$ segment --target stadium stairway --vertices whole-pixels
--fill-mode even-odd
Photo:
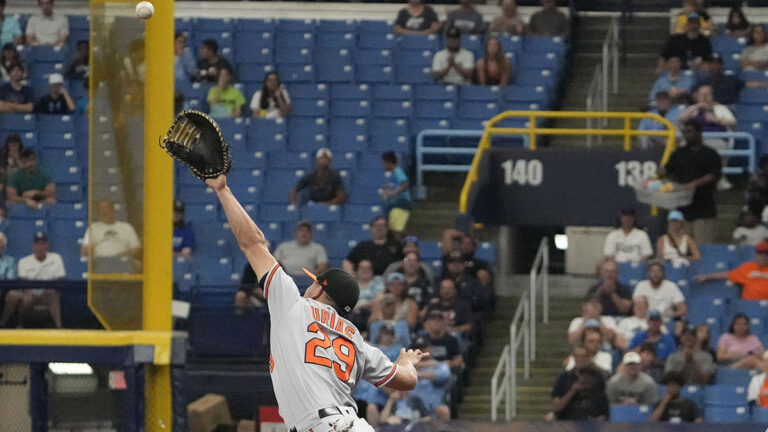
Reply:
[[[537,329],[538,346],[537,359],[531,363],[531,379],[523,380],[522,355],[518,361],[517,420],[527,420],[542,419],[551,407],[550,393],[557,375],[562,369],[562,361],[568,354],[568,347],[566,341],[567,328],[572,318],[580,314],[580,302],[571,297],[553,296],[550,300],[550,323],[545,325],[539,322]],[[503,348],[509,342],[509,324],[510,312],[516,309],[518,302],[518,297],[498,297],[496,306],[496,310],[488,322],[483,345],[478,352],[476,364],[470,373],[463,400],[458,407],[458,419],[485,420],[490,419],[491,402],[490,389],[491,378]],[[498,413],[503,419],[503,408]]]
[[[619,93],[610,93],[608,103],[609,111],[643,111],[647,107],[648,93],[654,81],[653,72],[658,55],[669,32],[669,17],[641,17],[635,16],[626,28],[627,44],[626,63],[619,63]],[[596,65],[602,61],[602,47],[611,21],[610,17],[586,17],[581,17],[574,39],[573,58],[570,74],[566,74],[568,81],[561,109],[575,111],[584,110],[588,90],[594,74]],[[584,137],[559,136],[552,139],[552,146],[570,146],[583,148],[585,141]],[[584,121],[575,119],[560,119],[554,123],[559,128],[584,128]],[[612,140],[606,137],[604,143],[619,142],[619,138]]]

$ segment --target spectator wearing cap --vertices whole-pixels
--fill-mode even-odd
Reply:
[[[440,84],[454,84],[461,85],[470,84],[474,69],[475,62],[474,55],[468,50],[461,48],[461,30],[452,26],[447,31],[445,35],[445,44],[446,48],[435,53],[432,64],[432,74],[436,82]]]
[[[394,24],[394,31],[398,34],[405,35],[422,34],[435,34],[440,28],[440,21],[436,13],[432,7],[424,4],[423,0],[408,0],[407,5],[399,11]]]
[[[274,254],[275,258],[289,275],[299,275],[303,274],[302,268],[306,268],[314,274],[319,274],[325,271],[328,267],[328,258],[324,247],[320,244],[313,241],[312,225],[307,221],[300,221],[297,225],[295,231],[295,236],[293,240],[280,243],[275,250]]]
[[[33,94],[31,88],[23,83],[24,75],[24,67],[20,64],[14,64],[9,68],[10,81],[0,87],[0,113],[31,113],[33,109]]]
[[[242,116],[242,107],[246,101],[244,96],[240,90],[233,86],[233,78],[231,70],[227,68],[224,68],[219,71],[217,85],[210,88],[207,96],[207,100],[210,108],[209,114],[215,118],[236,118]]]
[[[292,204],[297,204],[298,200],[298,193],[305,189],[308,189],[308,198],[311,202],[320,204],[335,205],[346,203],[347,196],[344,184],[340,174],[331,167],[333,155],[330,149],[326,148],[322,148],[317,151],[315,161],[316,166],[314,170],[302,177],[294,188],[292,188],[289,194],[289,199]]]
[[[557,9],[556,0],[541,0],[542,9],[531,15],[528,26],[529,34],[533,36],[554,37],[568,38],[570,30],[568,17],[563,13]]]
[[[11,256],[5,253],[7,245],[7,238],[4,233],[0,232],[0,280],[11,280],[16,279],[17,272],[16,263],[15,259]]]
[[[450,368],[446,362],[429,358],[416,365],[418,380],[416,387],[412,390],[411,395],[420,399],[424,405],[429,415],[433,415],[439,420],[450,420],[450,409],[445,402],[445,397],[450,384],[451,376],[451,372]],[[410,349],[418,349],[424,352],[430,353],[431,349],[429,338],[422,337],[415,340]]]
[[[485,32],[485,24],[482,16],[478,10],[473,5],[473,0],[459,0],[459,7],[448,11],[445,24],[448,29],[456,28],[463,34],[481,34]]]
[[[695,13],[689,13],[684,32],[670,35],[664,45],[661,55],[658,60],[656,73],[659,74],[663,68],[666,60],[673,56],[681,58],[683,68],[698,68],[703,60],[711,56],[713,52],[712,46],[708,37],[701,32],[701,24],[699,15]]]
[[[194,232],[185,220],[185,204],[180,201],[175,201],[173,211],[173,249],[174,257],[191,257],[196,245]]]
[[[667,221],[667,232],[657,240],[657,258],[665,262],[669,262],[675,266],[688,266],[691,261],[698,261],[702,258],[696,241],[683,230],[685,221],[682,212],[676,210],[668,212]]]
[[[761,367],[761,372],[753,376],[752,377],[748,386],[747,397],[749,403],[754,403],[757,407],[768,408],[768,362],[762,362]]]
[[[114,203],[109,200],[102,200],[98,202],[96,212],[99,219],[89,226],[81,242],[81,255],[86,256],[91,248],[94,257],[120,257],[124,256],[137,258],[142,250],[140,240],[133,226],[126,222],[116,220]]]
[[[196,81],[200,82],[217,83],[219,80],[219,72],[224,69],[232,72],[232,68],[226,59],[220,56],[218,44],[214,39],[206,39],[201,42],[200,52],[200,58],[197,63],[197,68]]]
[[[703,34],[708,35],[714,30],[713,20],[704,7],[703,1],[699,0],[684,0],[682,9],[675,19],[672,33],[685,33],[690,14],[698,15],[700,19],[701,30]]]
[[[712,88],[714,100],[726,105],[732,105],[738,103],[741,89],[744,87],[744,82],[739,78],[737,74],[724,74],[723,61],[719,55],[715,53],[707,59],[705,66],[705,70],[701,71],[698,81],[698,86],[708,86]]]
[[[39,208],[42,204],[50,205],[56,202],[56,188],[51,176],[45,169],[39,166],[37,156],[32,149],[27,148],[21,151],[20,158],[21,165],[19,170],[9,177],[6,188],[7,194],[7,202],[24,203],[31,208]]]
[[[761,25],[755,25],[750,31],[748,45],[745,47],[740,56],[740,67],[744,70],[763,70],[768,68],[768,39],[765,27]]]
[[[396,316],[397,310],[397,299],[389,293],[384,293],[377,302],[378,311],[380,312],[380,316],[376,319],[370,322],[368,326],[369,338],[372,342],[378,340],[378,334],[383,325],[390,325],[394,330],[395,342],[403,346],[408,346],[411,342],[411,332],[409,324],[404,318],[400,318]]]
[[[701,414],[696,403],[690,399],[686,398],[681,395],[681,391],[685,383],[685,378],[680,372],[669,372],[663,376],[663,382],[666,386],[666,392],[651,414],[650,421],[660,421],[673,423],[692,422],[699,423],[703,422]]]
[[[6,0],[0,0],[0,46],[11,43],[14,46],[22,44],[23,34],[18,20],[13,16],[5,14]]]
[[[477,279],[469,275],[466,271],[466,260],[464,255],[459,251],[453,251],[446,258],[443,279],[451,279],[458,290],[459,296],[470,304],[476,320],[481,321],[490,310],[490,305],[489,298],[486,291],[482,286]]]
[[[26,27],[26,42],[31,45],[50,45],[59,46],[65,44],[69,35],[69,28],[67,16],[60,14],[55,14],[53,10],[54,0],[36,0],[41,12],[42,13],[31,16],[28,21]]]
[[[702,350],[697,342],[696,330],[694,326],[689,325],[684,327],[680,336],[680,344],[677,351],[671,354],[667,359],[665,363],[665,372],[669,372],[673,371],[683,373],[686,385],[706,385],[710,383],[715,370],[715,365],[713,357],[709,352]]]
[[[648,279],[638,282],[633,293],[633,297],[644,296],[648,301],[650,310],[656,311],[660,312],[665,319],[681,317],[685,316],[688,311],[685,301],[685,297],[675,283],[665,279],[665,271],[664,262],[659,260],[653,260],[648,263],[647,272]]]
[[[595,323],[589,323],[590,325],[585,328],[581,338],[576,345],[580,345],[584,347],[593,364],[602,370],[605,374],[610,375],[613,371],[613,357],[611,353],[602,350],[604,345],[604,341],[601,328]],[[566,359],[564,366],[566,370],[572,370],[575,366],[575,360],[573,354]]]
[[[556,380],[552,393],[553,401],[552,405],[554,417],[558,420],[608,420],[610,407],[605,391],[606,387],[603,370],[595,366],[586,348],[582,345],[577,345],[572,349],[573,367],[560,373]]]
[[[765,352],[763,344],[757,336],[751,334],[749,317],[743,313],[737,313],[733,318],[727,333],[722,334],[718,341],[717,346],[717,360],[720,365],[728,365],[734,369],[760,369],[765,356]]]
[[[428,339],[431,347],[430,352],[430,358],[439,361],[445,361],[454,372],[464,367],[464,362],[458,341],[454,336],[450,334],[444,314],[436,309],[427,314],[426,318],[423,324],[423,330],[420,334]]]
[[[412,205],[412,200],[409,188],[409,181],[407,176],[402,169],[398,165],[398,159],[396,154],[392,151],[387,151],[382,156],[382,163],[388,182],[381,187],[380,192],[381,196],[386,200],[386,213],[389,217],[389,223],[391,228],[398,233],[403,231],[408,219],[406,213],[406,217],[399,216],[393,209],[399,209],[405,212],[410,212]]]
[[[643,331],[638,332],[629,344],[628,349],[638,351],[641,345],[645,343],[652,343],[655,347],[655,353],[659,360],[664,362],[671,353],[675,351],[676,345],[674,337],[668,334],[664,334],[661,329],[663,325],[662,314],[656,310],[651,310],[648,317],[648,329]]]
[[[732,270],[723,272],[704,275],[700,275],[695,278],[696,282],[701,283],[711,280],[730,280],[733,284],[738,284],[742,286],[742,298],[746,300],[768,300],[768,241],[763,240],[755,246],[755,256],[754,260],[743,264]]]
[[[444,317],[450,333],[461,341],[465,340],[471,337],[474,327],[472,310],[470,305],[458,296],[457,288],[453,280],[449,279],[443,279],[440,284],[439,289],[438,296],[432,299],[424,310],[424,318],[434,311],[438,311],[442,313]]]
[[[637,352],[629,351],[623,356],[622,365],[622,370],[618,372],[608,380],[606,391],[608,399],[611,404],[632,405],[654,405],[658,400],[658,394],[657,385],[651,377],[641,371],[641,357]]]
[[[49,89],[49,93],[38,100],[34,105],[34,112],[37,114],[52,114],[63,115],[72,113],[75,108],[75,103],[69,94],[64,84],[64,80],[61,74],[53,73],[48,77]]]
[[[764,240],[768,239],[768,227],[761,223],[758,215],[754,213],[754,210],[747,208],[741,212],[739,220],[739,225],[733,232],[732,237],[735,243],[742,246],[754,246]]]
[[[668,92],[673,101],[680,103],[688,99],[689,94],[693,89],[695,82],[695,76],[682,70],[682,63],[680,58],[676,56],[671,56],[665,60],[665,73],[662,73],[656,80],[649,94],[649,102],[652,102],[657,94],[662,91]]]
[[[386,218],[382,216],[377,216],[369,223],[371,235],[371,239],[360,242],[352,249],[343,262],[343,268],[350,273],[354,273],[354,267],[362,260],[369,260],[373,265],[374,275],[382,275],[389,265],[402,259],[400,244],[392,235],[388,227],[388,222]]]
[[[616,316],[625,315],[630,312],[632,292],[629,287],[619,282],[619,267],[615,260],[610,258],[604,258],[599,267],[599,279],[590,289],[587,294],[587,299],[596,298],[599,302],[604,315]]]
[[[415,328],[418,321],[418,305],[413,299],[409,297],[405,285],[404,276],[400,273],[392,273],[387,277],[385,288],[385,293],[394,297],[396,303],[394,320],[405,320],[411,329]],[[379,303],[385,294],[383,292],[374,304],[369,323],[382,318],[382,311]]]
[[[369,422],[378,423],[380,412],[386,404],[388,397],[386,393],[365,380],[361,380],[355,390],[353,395],[355,400],[363,402],[361,412],[366,412],[366,418]],[[392,362],[396,361],[403,346],[395,338],[395,331],[393,327],[390,323],[385,323],[380,326],[380,330],[376,336],[370,338],[372,344],[382,351]]]
[[[568,330],[568,339],[571,344],[575,344],[581,340],[585,329],[591,327],[599,328],[603,333],[603,338],[617,348],[622,349],[626,348],[626,342],[619,332],[616,322],[613,317],[602,314],[602,305],[598,298],[593,296],[586,299],[582,304],[582,315],[573,319],[570,324]]]
[[[714,223],[716,215],[716,209],[714,195],[716,185],[722,174],[721,161],[719,154],[710,147],[703,145],[701,124],[693,121],[683,121],[681,125],[681,131],[686,143],[685,147],[678,147],[671,155],[667,163],[659,169],[659,177],[669,179],[680,185],[682,189],[695,189],[692,203],[679,209],[689,223],[688,228],[689,233],[699,243],[712,243],[714,239]]]
[[[635,209],[631,207],[623,207],[619,213],[619,227],[611,231],[606,238],[604,245],[604,256],[607,258],[613,258],[617,263],[634,262],[638,262],[646,260],[653,256],[653,252],[648,234],[643,230],[636,227],[637,218]]]
[[[5,297],[5,307],[0,322],[1,327],[12,325],[13,317],[18,315],[20,322],[27,322],[34,306],[43,305],[49,307],[50,315],[56,328],[62,328],[60,305],[56,291],[51,289],[25,289],[23,290],[10,290]],[[63,261],[60,255],[49,251],[50,247],[47,235],[41,231],[34,234],[32,246],[33,254],[19,260],[17,273],[19,279],[33,281],[49,281],[63,279],[66,275]]]
[[[465,233],[453,228],[449,228],[443,231],[442,238],[440,245],[444,263],[447,264],[447,257],[452,251],[457,250],[461,252],[464,257],[465,261],[464,271],[469,275],[476,278],[485,289],[492,294],[493,276],[491,265],[487,261],[477,258],[475,255],[477,247],[477,240],[470,234]]]

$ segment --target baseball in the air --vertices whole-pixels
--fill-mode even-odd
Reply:
[[[152,3],[148,1],[140,1],[136,6],[136,14],[138,18],[144,19],[148,19],[152,17],[154,13],[154,7]]]

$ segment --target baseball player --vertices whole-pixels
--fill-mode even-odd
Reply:
[[[291,432],[372,432],[373,428],[363,419],[358,418],[352,392],[358,382],[366,380],[378,387],[385,387],[398,391],[412,390],[417,384],[416,364],[429,355],[418,350],[402,350],[394,364],[379,350],[366,343],[357,328],[342,316],[354,308],[359,298],[359,286],[351,275],[340,269],[331,269],[317,276],[305,269],[305,273],[314,280],[302,298],[292,278],[286,274],[269,252],[266,238],[233,195],[226,182],[226,176],[221,175],[205,182],[216,192],[228,219],[231,229],[254,271],[264,292],[271,318],[271,351],[269,364],[274,391],[278,402],[280,414]]]

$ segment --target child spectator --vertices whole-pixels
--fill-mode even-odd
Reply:
[[[37,114],[51,114],[62,115],[69,114],[75,110],[75,103],[72,99],[67,90],[62,75],[57,73],[53,73],[48,77],[49,93],[37,101],[34,106],[34,112]]]
[[[668,212],[667,221],[667,231],[664,235],[660,236],[657,242],[657,258],[666,262],[670,262],[675,266],[683,265],[688,266],[691,261],[700,261],[701,255],[698,246],[695,240],[683,231],[684,219],[682,212],[676,210]]]
[[[727,36],[733,38],[739,38],[748,36],[752,26],[748,20],[740,7],[732,7],[729,12],[725,27]]]
[[[14,16],[6,15],[5,13],[6,0],[0,0],[0,45],[12,44],[14,46],[22,44],[22,40],[23,34],[19,22]]]
[[[485,45],[484,56],[477,60],[475,67],[477,74],[478,85],[495,85],[506,86],[514,72],[511,63],[505,56],[501,44],[497,38],[492,37],[487,39]]]
[[[89,78],[89,42],[86,40],[82,40],[77,42],[75,57],[70,62],[65,70],[64,76],[69,80],[83,81]]]
[[[183,202],[179,201],[174,201],[173,222],[173,249],[174,257],[191,257],[195,247],[195,237],[194,232],[185,220],[185,206]]]
[[[665,279],[665,269],[663,261],[658,260],[654,260],[648,263],[647,273],[648,279],[638,282],[633,293],[633,297],[645,296],[647,299],[651,310],[660,312],[666,321],[671,318],[683,317],[687,314],[688,309],[685,303],[685,298],[677,285],[673,282]]]
[[[530,34],[534,36],[553,37],[558,37],[567,38],[570,32],[568,17],[557,9],[556,0],[541,0],[542,10],[535,12],[530,18],[528,29]]]
[[[734,316],[727,333],[721,335],[717,345],[717,360],[720,365],[728,365],[734,369],[761,369],[761,365],[763,360],[764,348],[762,343],[759,338],[751,334],[749,326],[749,317],[743,313],[739,313]]]
[[[485,32],[485,24],[482,16],[474,6],[472,0],[459,0],[459,7],[448,11],[445,24],[446,28],[456,28],[463,34],[481,34]]]
[[[408,178],[402,169],[398,165],[398,159],[396,154],[392,151],[387,151],[382,156],[382,165],[385,171],[385,176],[389,181],[380,188],[379,192],[386,201],[385,211],[388,216],[390,228],[398,234],[404,230],[408,220],[408,215],[412,205],[412,201]],[[399,212],[394,210],[399,208]]]
[[[283,118],[289,115],[291,110],[291,100],[288,92],[281,82],[276,72],[270,72],[265,75],[262,86],[262,89],[254,93],[250,103],[250,108],[254,118],[265,118],[272,119]]]
[[[446,31],[445,38],[445,44],[446,48],[435,53],[432,64],[432,75],[436,82],[442,84],[455,84],[460,85],[469,84],[474,72],[474,55],[469,51],[461,48],[461,31],[457,28],[451,27]]]
[[[215,83],[219,81],[219,71],[226,69],[231,73],[232,69],[229,63],[223,57],[219,56],[218,49],[218,43],[212,39],[207,39],[201,42],[200,53],[200,58],[197,63],[197,73],[196,80],[202,82]]]
[[[636,228],[636,212],[634,208],[630,207],[625,207],[620,210],[619,219],[620,227],[610,232],[606,238],[604,245],[604,256],[607,258],[612,258],[618,263],[643,261],[649,259],[653,254],[649,237],[645,231]]]
[[[768,68],[768,46],[765,27],[761,25],[754,25],[749,32],[749,42],[742,52],[740,58],[740,67],[744,70],[763,70]]]
[[[622,363],[623,368],[608,380],[606,392],[609,402],[613,404],[632,405],[650,405],[655,404],[658,400],[658,392],[656,383],[650,376],[641,371],[641,367],[642,360],[639,354],[630,350],[623,357]]]
[[[29,19],[26,25],[26,35],[27,43],[31,45],[50,45],[59,46],[66,43],[69,33],[68,20],[66,16],[62,14],[54,14],[53,10],[54,0],[38,0],[37,3],[42,13],[33,15]]]
[[[174,36],[174,76],[176,81],[183,82],[188,82],[194,80],[197,72],[193,53],[191,51],[187,46],[188,37],[186,33],[182,32],[176,32]]]
[[[208,93],[207,100],[210,107],[210,115],[215,118],[225,118],[240,117],[242,114],[242,107],[245,102],[245,98],[240,90],[232,86],[232,76],[229,69],[224,68],[219,71],[217,86],[211,88]]]
[[[685,383],[685,379],[683,375],[678,372],[670,372],[664,375],[663,382],[666,386],[666,391],[660,402],[656,406],[650,417],[650,421],[660,421],[672,423],[690,422],[701,423],[703,420],[696,403],[690,399],[681,396],[681,391]]]
[[[706,385],[710,383],[715,370],[714,360],[711,354],[707,351],[702,350],[697,342],[696,328],[692,326],[686,326],[682,331],[680,338],[680,344],[677,351],[670,355],[667,359],[665,365],[665,372],[675,371],[683,374],[687,385]]]
[[[56,188],[49,173],[38,165],[37,156],[33,150],[27,148],[22,151],[20,155],[21,168],[9,177],[7,188],[7,199],[9,202],[24,203],[31,208],[38,208],[43,204],[50,205],[56,202]]]
[[[19,64],[15,64],[10,67],[10,82],[0,86],[0,113],[31,113],[33,109],[33,96],[31,88],[23,84],[24,74],[24,68]]]
[[[408,0],[408,5],[399,11],[395,21],[394,28],[395,32],[402,35],[417,34],[434,34],[439,30],[440,26],[439,18],[432,7],[424,4],[422,0]]]
[[[673,102],[679,103],[683,102],[688,98],[688,94],[693,88],[695,82],[695,78],[693,74],[682,70],[682,63],[680,57],[672,56],[666,59],[665,66],[666,73],[662,73],[656,80],[649,94],[649,102],[652,102],[657,94],[662,91],[667,91]]]
[[[488,34],[501,34],[513,36],[525,36],[526,28],[525,22],[519,17],[515,0],[502,0],[501,6],[502,14],[492,21],[488,30]]]
[[[561,373],[557,378],[552,392],[554,417],[558,420],[607,420],[609,415],[609,403],[605,391],[605,382],[602,371],[594,365],[585,347],[577,346],[572,349],[572,357],[574,361],[574,367]]]
[[[760,242],[768,239],[768,228],[760,222],[759,216],[754,213],[751,209],[747,208],[741,212],[739,219],[739,225],[733,232],[732,237],[735,243],[736,244],[742,246],[754,246]]]

